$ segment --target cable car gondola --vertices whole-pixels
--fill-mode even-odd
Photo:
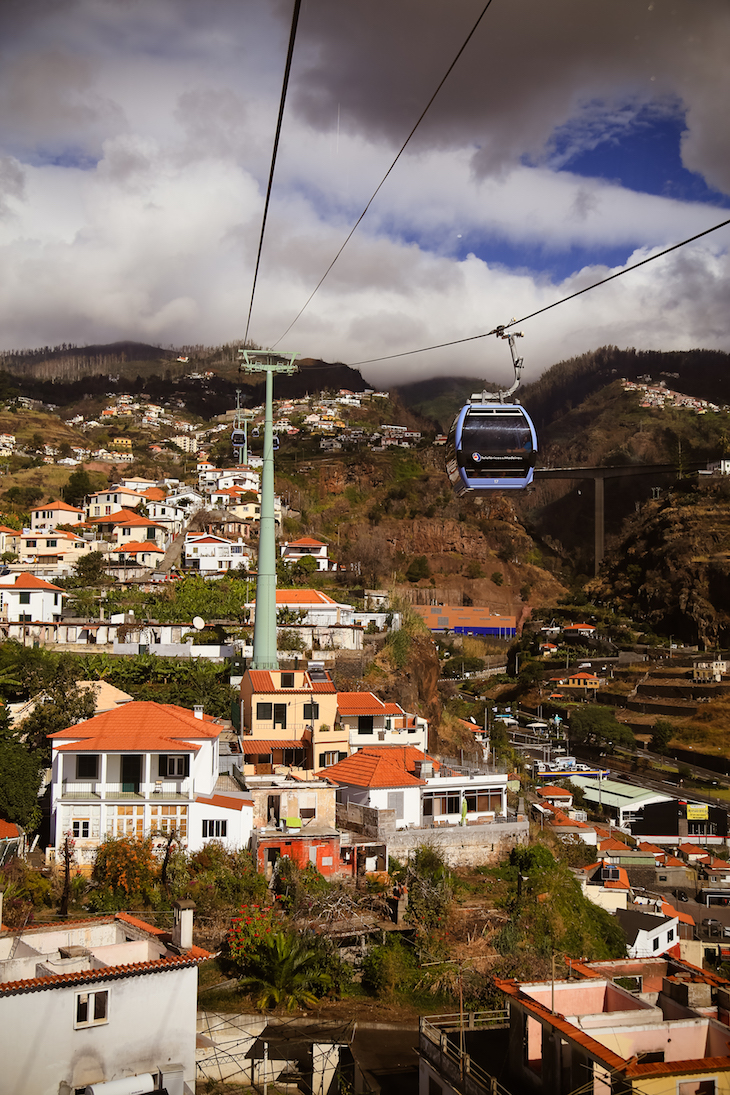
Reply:
[[[246,434],[244,430],[240,429],[233,429],[231,433],[231,443],[232,447],[243,447],[246,442]]]
[[[447,442],[447,474],[457,495],[525,488],[532,482],[538,447],[536,429],[525,409],[518,403],[508,399],[519,386],[522,359],[517,358],[514,349],[514,339],[522,336],[517,332],[506,334],[498,328],[497,335],[509,341],[515,372],[515,383],[507,391],[495,393],[476,393],[459,412],[451,425]]]

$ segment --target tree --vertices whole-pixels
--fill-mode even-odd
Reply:
[[[30,752],[26,746],[15,740],[8,738],[0,742],[0,817],[16,824],[27,830],[33,830],[40,823],[40,810],[38,802],[38,792],[40,785],[40,757]]]
[[[80,557],[74,565],[74,578],[84,585],[91,585],[108,583],[112,580],[106,573],[107,558],[101,551],[94,551]]]
[[[596,746],[606,745],[611,746],[619,744],[635,747],[635,739],[630,729],[617,721],[611,709],[604,707],[592,705],[578,708],[570,716],[570,735],[573,740]]]
[[[62,495],[63,499],[68,505],[79,506],[92,491],[93,489],[90,477],[83,467],[72,473],[66,485],[62,490]]]
[[[29,746],[38,751],[39,757],[43,759],[48,757],[50,750],[48,735],[66,728],[94,716],[95,710],[95,695],[92,690],[79,689],[72,666],[60,663],[51,682],[47,683],[32,712],[20,725],[20,732]]]
[[[663,754],[667,753],[669,744],[674,732],[674,728],[671,722],[665,719],[658,719],[654,725],[651,738],[649,744],[649,749],[656,753]]]
[[[317,999],[332,987],[332,978],[327,972],[317,967],[317,951],[294,933],[281,931],[264,937],[250,954],[246,962],[247,975],[241,979],[240,984],[250,992],[260,1010],[284,1005],[289,1012],[298,1007],[316,1007]]]

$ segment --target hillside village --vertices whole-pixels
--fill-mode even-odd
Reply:
[[[458,1093],[462,1071],[481,1094],[575,1090],[580,1069],[619,1077],[627,1091],[650,1075],[704,1094],[705,1076],[730,1077],[725,1038],[730,1016],[730,935],[726,753],[712,732],[730,686],[729,660],[652,634],[626,610],[571,594],[557,575],[541,568],[528,535],[509,504],[428,517],[438,481],[439,431],[380,422],[389,393],[341,391],[330,397],[278,400],[273,425],[300,476],[280,475],[275,496],[277,668],[251,669],[262,505],[262,461],[254,446],[265,408],[228,412],[214,425],[197,424],[169,408],[120,395],[92,417],[68,420],[74,431],[108,431],[108,446],[36,452],[37,468],[61,465],[68,479],[55,496],[41,494],[20,519],[7,504],[0,532],[0,682],[4,681],[6,727],[0,749],[0,1002],[7,1031],[51,1031],[34,1062],[12,1065],[16,1090],[80,1090],[133,1077],[140,1091],[192,1091],[214,1083],[284,1086],[294,1053],[276,1043],[269,1015],[293,1008],[318,1017],[326,1064],[298,1060],[300,1090],[327,1090],[332,1076],[349,1077],[365,1091],[374,1074],[368,1045],[337,1038],[336,1025],[360,1006],[395,1010],[412,1032],[404,1067],[388,1056],[384,1069]],[[336,489],[350,503],[353,526],[366,505],[384,548],[401,522],[398,589],[368,586],[365,538],[339,542],[344,508],[335,535],[312,535],[317,460],[364,451],[404,466],[424,498],[387,478],[380,503],[352,483]],[[419,551],[427,522],[439,522],[443,539],[471,536],[478,552]],[[300,987],[272,987],[281,964],[298,956],[308,971]],[[706,490],[722,490],[726,462],[715,462]],[[134,422],[135,440],[110,434],[119,420]],[[230,445],[243,420],[253,450]],[[7,457],[33,453],[6,435]],[[105,486],[88,478],[106,463],[113,471]],[[550,973],[556,954],[570,966],[567,978]],[[172,1042],[159,1026],[162,1012],[177,1031]],[[366,406],[368,420],[350,425],[347,415]],[[564,1049],[558,1062],[550,1049],[556,1032]],[[627,1042],[617,1047],[613,1032],[620,1020]],[[471,1017],[460,1038],[459,1004]],[[81,497],[64,500],[80,476]]]

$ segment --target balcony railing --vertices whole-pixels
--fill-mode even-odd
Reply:
[[[61,798],[91,800],[102,799],[125,800],[176,801],[189,799],[192,794],[192,781],[188,778],[176,780],[172,779],[157,780],[146,783],[139,781],[126,781],[122,782],[110,781],[92,781],[62,780]]]

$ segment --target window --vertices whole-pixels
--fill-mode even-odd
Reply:
[[[670,942],[674,939],[674,929],[669,929],[667,933],[667,941]]]
[[[189,756],[186,754],[182,755],[160,755],[158,765],[158,773],[160,778],[183,778],[189,776]]]
[[[374,730],[374,720],[372,715],[362,715],[358,717],[358,732],[361,734],[373,734]]]
[[[289,689],[294,688],[294,682],[295,680],[294,673],[288,672],[282,672],[281,677],[281,687]]]
[[[76,758],[76,778],[82,780],[96,780],[98,771],[98,755],[94,754],[88,754],[86,755],[78,755]]]
[[[57,539],[54,539],[50,540],[46,540],[46,547],[49,548],[53,548],[57,547],[58,543]]]
[[[72,826],[72,830],[74,838],[80,838],[85,839],[89,837],[90,833],[90,822],[87,820],[82,820],[80,821],[73,821]]]
[[[97,990],[97,991],[78,993],[75,999],[75,1029],[103,1024],[108,1022],[108,990]]]
[[[227,820],[203,820],[202,825],[202,834],[203,838],[223,838],[227,836]]]
[[[319,718],[319,704],[314,702],[304,703],[303,714],[304,719],[308,721],[312,721]]]
[[[655,937],[652,941],[652,948],[654,951],[658,950],[659,946],[659,939]]]
[[[131,528],[123,528],[122,531],[122,535],[128,537],[131,535]]]
[[[32,615],[29,613],[19,613],[19,622],[32,622]]]
[[[34,539],[30,539],[26,541],[26,547],[29,548],[35,548],[37,545],[37,541]]]
[[[273,703],[257,703],[256,712],[256,716],[257,720],[266,721],[271,721],[273,717]]]
[[[341,754],[337,751],[326,751],[319,754],[319,767],[327,767],[336,764],[340,759],[344,759],[347,754]]]
[[[404,816],[404,791],[397,791],[395,792],[388,792],[387,799],[387,809],[395,811],[396,820],[402,820]]]
[[[273,714],[274,728],[286,729],[287,723],[287,704],[274,704]]]
[[[20,592],[19,597],[19,604],[30,605],[30,592]]]

